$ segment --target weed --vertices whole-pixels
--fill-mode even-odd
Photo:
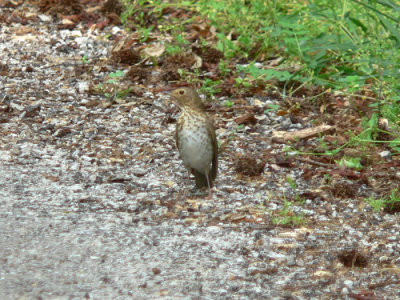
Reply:
[[[362,170],[363,168],[363,166],[361,164],[361,157],[347,157],[345,156],[335,162],[340,166],[341,166],[358,170]]]
[[[333,150],[325,149],[320,155],[335,155],[345,147],[373,143],[386,143],[395,151],[400,153],[400,138],[392,135],[393,141],[379,141],[381,131],[375,121],[381,117],[389,119],[390,126],[400,126],[400,71],[399,63],[400,33],[398,25],[400,18],[400,5],[394,1],[318,0],[312,1],[270,1],[256,0],[252,1],[234,0],[219,1],[189,0],[164,1],[160,0],[141,0],[135,1],[123,0],[126,8],[121,17],[124,24],[133,23],[143,42],[156,30],[162,33],[167,33],[174,38],[166,48],[167,54],[176,54],[191,45],[184,34],[187,25],[193,23],[194,18],[202,18],[215,28],[214,39],[199,38],[199,43],[221,50],[224,56],[219,63],[219,75],[223,77],[230,75],[235,76],[235,85],[242,89],[249,89],[260,82],[266,87],[278,81],[282,97],[291,96],[304,87],[315,86],[322,86],[323,90],[340,91],[341,95],[350,98],[364,92],[377,100],[369,107],[377,114],[364,121],[364,130],[362,134],[352,137],[347,144]],[[203,92],[212,95],[217,92],[215,80],[211,81],[198,70],[191,74],[186,73],[182,79],[197,83],[203,86]],[[167,6],[192,12],[181,18],[162,18],[163,11]],[[256,65],[255,62],[266,62],[280,57],[278,66],[270,67],[266,64]],[[349,163],[358,169],[357,163],[353,161]],[[311,96],[310,100],[323,94]],[[341,162],[346,165],[350,162]]]
[[[228,75],[231,71],[231,68],[227,67],[229,66],[229,63],[225,60],[221,60],[219,64],[219,68],[220,72],[223,77]]]
[[[149,26],[151,27],[145,28],[142,27],[138,28],[139,35],[140,37],[140,42],[144,42],[147,41],[154,27],[153,26]]]
[[[374,197],[370,197],[365,199],[365,201],[372,207],[375,212],[379,212],[380,211],[384,208],[385,204],[385,200],[381,198],[377,199],[373,198]]]
[[[330,174],[325,174],[323,175],[324,181],[325,183],[329,185],[332,181],[332,178]]]
[[[392,210],[394,206],[399,204],[400,202],[400,193],[398,189],[394,189],[389,197],[386,201],[386,205],[389,210]]]
[[[286,197],[284,200],[284,204],[279,214],[279,216],[274,217],[272,220],[273,224],[277,225],[288,226],[298,226],[304,224],[305,224],[306,221],[302,215],[298,215],[294,213],[292,207],[291,209],[292,203],[286,200]]]
[[[172,57],[172,55],[181,54],[183,51],[182,47],[176,45],[170,44],[166,44],[166,50],[167,54],[171,55]]]
[[[83,64],[88,64],[89,63],[86,55],[82,57],[81,60]]]
[[[268,108],[263,112],[266,113],[279,110],[280,109],[280,105],[276,104],[270,104],[266,105],[270,108]]]
[[[297,185],[295,181],[294,181],[292,177],[288,176],[287,177],[286,179],[290,186],[294,191],[297,189]]]
[[[290,186],[294,194],[295,200],[295,201],[301,205],[303,205],[305,203],[305,199],[298,194],[297,189],[297,184],[293,178],[289,176],[286,179]]]
[[[236,79],[235,77],[236,86],[239,87],[250,88],[252,86],[252,82],[249,78],[245,78],[237,77]]]
[[[208,95],[210,95],[212,96],[217,93],[221,91],[221,89],[217,87],[220,82],[220,80],[216,80],[216,81],[206,78],[203,82],[203,84],[201,88],[200,87],[200,91]]]
[[[395,205],[399,205],[400,201],[400,193],[398,189],[394,189],[389,196],[389,197],[380,198],[376,199],[372,197],[366,198],[365,201],[372,207],[375,212],[379,212],[384,209],[386,209],[390,212],[394,207]]]
[[[244,124],[241,124],[237,126],[236,129],[238,131],[243,129],[244,128]]]
[[[104,94],[105,97],[111,100],[114,100],[124,98],[131,90],[131,88],[129,88],[124,90],[120,90],[119,87],[120,81],[125,75],[126,74],[122,71],[118,71],[111,73],[108,75],[109,79],[107,80],[106,84],[101,83],[96,86],[95,89],[98,93]]]
[[[234,101],[225,101],[223,104],[224,106],[228,108],[232,107],[234,103],[232,102]]]

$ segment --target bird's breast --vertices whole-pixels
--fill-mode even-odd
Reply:
[[[213,149],[213,141],[207,129],[207,124],[204,118],[187,115],[185,114],[179,119],[177,132],[178,144],[180,155],[186,167],[195,169],[200,172],[204,173],[208,173],[212,159],[214,154]]]

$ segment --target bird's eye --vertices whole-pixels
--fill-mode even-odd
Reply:
[[[185,91],[184,90],[180,90],[179,93],[180,95],[184,95],[185,93]]]

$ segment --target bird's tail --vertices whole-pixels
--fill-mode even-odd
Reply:
[[[208,183],[206,175],[197,171],[193,169],[192,170],[194,177],[195,175],[196,185],[198,189],[200,189],[206,187],[208,187]],[[213,182],[210,177],[209,180],[210,188],[214,187],[213,186]]]

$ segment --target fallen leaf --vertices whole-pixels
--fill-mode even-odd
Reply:
[[[248,114],[241,116],[234,119],[235,122],[239,125],[243,124],[247,124],[249,123],[254,125],[255,123],[256,125],[257,120],[254,116],[253,114]]]
[[[195,62],[191,68],[194,69],[200,68],[202,65],[203,64],[202,59],[201,57],[195,54],[193,54],[195,61]]]
[[[142,51],[147,55],[153,57],[159,57],[164,53],[165,49],[165,45],[161,44],[153,44],[152,46],[145,49]]]

